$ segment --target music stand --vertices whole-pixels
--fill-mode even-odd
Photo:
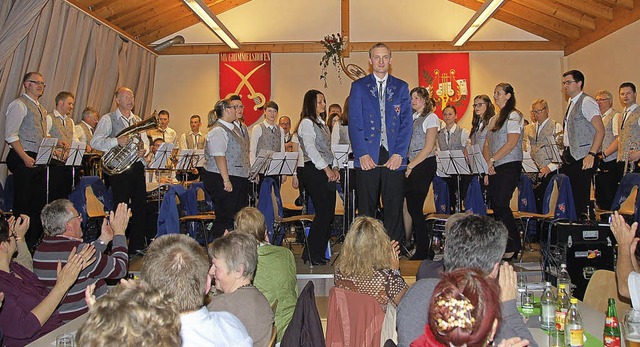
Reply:
[[[293,175],[297,165],[298,153],[294,152],[273,152],[271,155],[271,159],[268,166],[265,165],[265,168],[263,174],[266,176],[274,176],[285,175],[289,176]]]
[[[186,184],[188,176],[188,171],[192,170],[196,165],[199,161],[200,157],[204,157],[203,155],[201,156],[197,155],[195,149],[181,149],[177,157],[177,162],[175,167],[177,172],[184,172],[184,178],[183,182]]]
[[[446,174],[451,176],[452,175],[456,175],[457,190],[456,212],[461,212],[461,202],[460,175],[463,174],[469,175],[471,172],[465,158],[463,150],[451,150],[449,151],[437,151],[437,156],[439,156]]]
[[[343,214],[343,224],[342,235],[338,238],[334,244],[342,241],[349,226],[349,218],[352,217],[349,213],[351,205],[349,173],[349,169],[353,167],[353,161],[349,161],[349,154],[352,153],[351,148],[349,144],[334,144],[331,148],[337,160],[339,168],[343,168],[345,171],[345,185],[343,188],[343,205],[344,209]],[[352,212],[356,212],[354,208]]]
[[[476,144],[471,147],[470,155],[471,159],[470,162],[471,170],[473,174],[484,174],[488,173],[488,166],[480,148],[480,145]]]
[[[522,167],[524,172],[527,173],[537,173],[539,172],[538,168],[536,164],[532,158],[530,152],[526,151],[524,153],[523,151]]]
[[[544,140],[548,143],[540,148],[543,148],[548,159],[553,163],[560,164],[562,161],[561,155],[560,153],[559,146],[556,142],[554,137],[553,136],[549,136]]]
[[[72,170],[72,192],[75,188],[75,168],[81,166],[84,153],[86,149],[86,142],[73,141],[69,150],[69,154],[65,163],[65,166],[71,166]]]
[[[162,170],[167,170],[171,171],[171,169],[167,169],[166,166],[169,159],[174,146],[174,144],[165,142],[161,144],[156,152],[153,160],[149,166],[150,169],[154,170],[155,178],[159,181],[158,173]]]
[[[50,173],[49,168],[49,164],[52,157],[54,148],[57,146],[58,138],[43,138],[38,151],[34,165],[45,166],[46,168],[46,202],[49,203],[49,195],[50,191],[49,186]]]

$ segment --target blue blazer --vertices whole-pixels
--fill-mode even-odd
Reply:
[[[374,162],[378,164],[379,156],[381,129],[381,117],[378,96],[378,84],[373,73],[352,83],[349,99],[349,133],[354,156],[354,163],[356,167],[360,167],[359,157],[369,154]],[[400,155],[403,159],[402,164],[406,166],[408,150],[412,132],[412,111],[409,91],[407,83],[389,74],[388,76],[385,93],[385,119],[390,156],[396,154]],[[398,170],[404,170],[404,167]]]

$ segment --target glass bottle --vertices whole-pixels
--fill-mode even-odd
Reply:
[[[603,335],[604,347],[621,347],[621,332],[614,298],[609,298],[608,301],[607,315],[606,316]]]
[[[541,306],[541,328],[544,330],[548,330],[555,329],[555,318],[556,302],[556,298],[553,293],[550,282],[546,282],[546,286],[540,300]]]
[[[567,267],[565,263],[561,264],[560,270],[558,274],[557,281],[558,288],[559,288],[561,284],[565,284],[566,292],[569,296],[570,298],[572,294],[572,288],[571,279],[567,270]]]
[[[566,292],[565,284],[560,284],[559,286],[555,314],[555,321],[556,329],[560,332],[565,332],[565,320],[567,312],[569,308],[570,303],[569,298]]]
[[[569,309],[567,312],[565,322],[565,339],[567,347],[581,347],[584,345],[584,341],[583,322],[581,316],[577,307],[578,298],[571,298],[570,301],[571,304]]]

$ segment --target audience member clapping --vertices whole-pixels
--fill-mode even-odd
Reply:
[[[268,244],[267,229],[264,216],[258,209],[251,207],[246,207],[236,214],[235,221],[236,232],[246,233],[254,237],[258,243],[258,258],[257,269],[253,281],[254,286],[264,294],[271,306],[277,301],[277,306],[275,314],[275,323],[277,330],[277,341],[280,341],[291,319],[297,300],[297,286],[295,258],[292,252],[287,248]]]
[[[78,331],[76,335],[77,346],[84,347],[134,346],[141,347],[173,347],[181,345],[180,328],[180,317],[176,306],[167,295],[141,281],[132,281],[119,284],[119,285],[97,301],[89,311],[86,321]]]
[[[347,234],[339,257],[337,261],[334,275],[335,281],[335,286],[341,288],[372,296],[378,301],[385,312],[389,303],[398,304],[408,287],[401,275],[399,269],[399,247],[396,241],[391,242],[381,222],[371,217],[357,217]]]
[[[619,294],[624,297],[637,301],[640,297],[640,268],[638,265],[638,259],[636,255],[636,250],[639,239],[636,235],[638,223],[634,222],[630,227],[623,217],[616,211],[611,217],[610,227],[616,239],[618,246],[616,273]]]
[[[232,232],[214,241],[210,249],[213,264],[209,271],[209,276],[215,279],[215,288],[223,294],[211,296],[211,302],[208,306],[209,310],[213,312],[227,311],[237,316],[244,325],[254,342],[254,346],[262,347],[267,346],[271,337],[274,320],[274,316],[268,301],[265,297],[251,282],[257,267],[258,255],[257,248],[258,244],[254,237],[244,233]]]

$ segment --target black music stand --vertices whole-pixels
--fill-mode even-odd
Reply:
[[[43,138],[38,151],[34,165],[46,167],[46,203],[49,204],[50,184],[50,161],[52,157],[54,149],[57,147],[58,138]]]
[[[75,188],[75,167],[82,167],[82,161],[86,148],[86,142],[73,141],[71,146],[69,150],[69,154],[65,163],[65,166],[70,166],[72,169],[71,174],[72,172],[72,192]]]

